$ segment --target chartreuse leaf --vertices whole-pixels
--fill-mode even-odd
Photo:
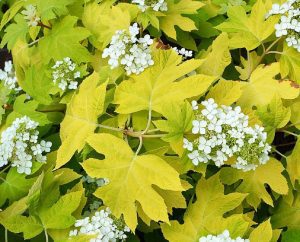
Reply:
[[[291,105],[289,106],[291,109],[291,118],[290,120],[293,125],[297,128],[300,129],[300,97],[297,97],[299,98],[293,100]]]
[[[251,232],[249,239],[252,242],[270,242],[272,238],[273,233],[271,224],[270,219],[262,223],[256,228]]]
[[[36,111],[37,108],[39,104],[38,102],[34,100],[30,100],[26,101],[27,97],[25,93],[22,95],[18,96],[15,101],[13,107],[13,112],[9,114],[7,118],[6,123],[10,124],[17,118],[19,118],[26,115],[27,116],[33,120],[39,123],[41,126],[52,123],[49,119],[50,118],[56,116],[60,116],[60,118],[62,114],[53,112],[49,113],[49,114]]]
[[[229,41],[228,36],[226,33],[222,33],[216,38],[212,44],[211,49],[207,54],[206,52],[206,56],[200,55],[202,56],[200,57],[205,59],[204,63],[197,69],[198,73],[214,76],[222,76],[223,73],[225,69],[231,62],[231,55],[229,51]]]
[[[221,79],[216,85],[211,88],[210,89],[207,95],[207,99],[209,98],[213,98],[217,104],[221,105],[226,105],[230,106],[240,98],[242,94],[242,88],[243,84],[241,82],[237,81],[229,81]]]
[[[109,184],[96,190],[95,195],[103,200],[104,204],[108,206],[116,217],[120,217],[123,214],[126,223],[133,232],[137,226],[136,203],[140,204],[143,211],[151,220],[169,222],[167,208],[165,201],[153,187],[153,185],[165,190],[176,191],[182,191],[183,189],[177,172],[163,160],[159,157],[151,154],[147,155],[136,155],[125,141],[109,134],[93,134],[87,140],[88,144],[98,152],[105,156],[105,160],[89,159],[83,163],[83,167],[89,176],[94,177],[105,177],[109,179]]]
[[[289,47],[288,47],[286,43],[284,43],[283,50],[280,56],[279,63],[280,61],[280,72],[283,77],[287,77],[287,76],[294,80],[298,83],[300,83],[300,54],[296,49]]]
[[[200,60],[196,60],[192,59],[181,63],[182,57],[172,50],[167,50],[153,49],[153,55],[154,65],[148,68],[142,73],[138,75],[134,75],[129,79],[124,81],[117,87],[114,99],[114,103],[119,105],[116,110],[118,113],[127,114],[143,110],[152,110],[163,114],[163,106],[171,104],[178,105],[185,99],[203,94],[214,81],[216,77],[199,74],[188,77],[181,80],[177,80],[181,77],[189,73],[201,65],[204,61]]]
[[[290,179],[293,186],[295,186],[296,180],[300,181],[300,141],[299,138],[291,154],[287,158],[287,170],[289,174]]]
[[[248,80],[253,70],[251,69],[254,67],[258,66],[260,62],[260,58],[262,58],[254,51],[250,51],[252,52],[248,52],[248,56],[249,57],[245,58],[242,56],[240,56],[240,59],[242,67],[240,66],[235,66],[236,69],[240,74],[239,78],[242,80]]]
[[[275,228],[282,228],[287,226],[290,229],[300,229],[300,198],[299,194],[296,193],[290,196],[293,198],[291,200],[288,195],[281,198],[279,203],[275,210],[271,219],[272,226]]]
[[[61,21],[54,24],[52,28],[39,42],[39,47],[38,49],[43,57],[43,61],[47,63],[51,59],[60,60],[66,57],[70,57],[73,61],[77,62],[90,61],[90,54],[86,48],[79,43],[80,42],[88,37],[90,33],[86,28],[82,27],[74,27],[77,22],[77,18],[73,16],[65,16]]]
[[[43,22],[56,18],[58,16],[64,15],[68,14],[68,11],[67,6],[75,2],[75,0],[46,0],[48,1],[40,0],[34,0],[30,2],[32,2],[36,4],[38,12],[40,15]]]
[[[73,225],[76,219],[71,214],[76,210],[80,203],[82,192],[70,192],[59,199],[53,206],[45,208],[41,210],[38,209],[37,214],[28,216],[18,215],[12,216],[4,220],[3,224],[6,228],[12,232],[17,233],[24,233],[24,238],[28,239],[32,238],[36,236],[46,229],[64,229],[69,227]]]
[[[68,228],[75,223],[75,218],[71,215],[78,207],[80,203],[82,194],[82,190],[77,192],[72,192],[68,193],[60,198],[52,207],[48,208],[46,208],[40,211],[39,216],[44,227],[48,229],[61,229]]]
[[[176,40],[176,33],[175,26],[177,26],[183,30],[188,32],[196,29],[195,23],[190,19],[187,17],[181,16],[184,15],[193,14],[197,13],[197,9],[201,8],[204,4],[198,1],[188,0],[182,0],[178,1],[172,0],[167,0],[166,2],[168,7],[168,11],[164,12],[164,16],[159,17],[160,28],[166,35],[175,40]]]
[[[26,178],[26,176],[17,172],[16,168],[11,168],[7,174],[5,178],[1,178],[0,181],[0,206],[2,206],[6,201],[8,199],[10,203],[19,199],[23,197],[27,194],[35,179],[33,178]]]
[[[84,11],[82,18],[83,23],[86,28],[90,31],[97,42],[92,42],[101,49],[104,49],[110,42],[112,37],[117,30],[123,30],[123,29],[127,30],[130,25],[131,19],[129,11],[125,9],[122,9],[118,6],[113,6],[112,8],[110,2],[104,2],[100,4],[94,2],[85,6]],[[119,20],[122,19],[122,21]]]
[[[283,99],[292,99],[296,98],[299,94],[299,87],[293,84],[293,82],[289,80],[281,80],[279,81],[273,78],[279,73],[279,63],[272,63],[271,65],[265,66],[262,65],[255,69],[251,75],[249,82],[243,84],[243,93],[239,100],[238,99],[238,104],[244,107],[260,106],[269,104],[273,98],[275,94],[279,95]]]
[[[291,111],[289,107],[288,108],[284,107],[281,98],[276,94],[270,103],[270,104],[263,106],[259,107],[256,112],[263,123],[264,128],[265,126],[265,130],[268,134],[268,138],[267,141],[271,143],[273,141],[275,134],[276,129],[278,128],[282,128],[289,122],[291,115]]]
[[[282,240],[280,241],[285,242],[298,242],[300,237],[300,229],[288,229],[285,233],[284,231],[282,235]]]
[[[52,103],[52,99],[50,95],[49,96],[50,91],[53,87],[53,82],[50,77],[49,78],[48,72],[45,66],[38,65],[34,65],[25,70],[25,80],[20,82],[20,85],[24,91],[37,101],[42,104],[50,104]]]
[[[197,183],[196,192],[197,200],[194,202],[191,201],[184,215],[184,222],[182,225],[177,221],[171,221],[170,225],[164,223],[161,227],[165,238],[171,242],[193,242],[198,241],[200,237],[209,234],[221,234],[225,229],[229,230],[232,237],[243,236],[248,229],[249,223],[244,219],[242,214],[237,214],[224,218],[224,214],[238,207],[247,195],[248,194],[236,193],[231,193],[227,195],[224,195],[224,188],[219,179],[219,175],[218,174],[207,179],[203,178]]]
[[[29,29],[29,27],[23,16],[21,14],[17,14],[15,18],[15,23],[9,25],[5,30],[5,34],[1,42],[0,48],[1,47],[2,48],[6,45],[9,50],[11,50],[14,46],[18,40],[26,41],[26,37]]]
[[[2,29],[9,21],[13,19],[13,18],[23,6],[25,2],[24,0],[20,1],[17,1],[6,11],[2,17],[0,26],[0,30],[2,30]]]
[[[160,130],[169,133],[162,139],[165,141],[170,142],[171,146],[176,153],[182,155],[183,151],[183,137],[185,132],[191,130],[192,126],[192,121],[194,118],[193,110],[188,102],[185,102],[180,105],[176,105],[174,104],[166,106],[163,111],[164,115],[168,120],[160,120],[154,121],[155,126]]]
[[[241,6],[234,6],[230,8],[227,12],[228,17],[228,21],[222,23],[216,27],[218,29],[222,31],[230,33],[230,44],[231,48],[246,48],[247,50],[251,50],[256,48],[266,40],[274,31],[274,25],[278,22],[278,17],[272,16],[267,19],[265,18],[270,6],[270,1],[263,2],[263,0],[258,0],[254,5],[251,12],[248,17],[245,9]]]
[[[97,120],[98,116],[102,114],[104,110],[104,105],[106,90],[106,82],[100,85],[100,78],[98,73],[94,72],[91,76],[87,77],[81,84],[78,91],[72,98],[69,104],[68,104],[65,117],[61,124],[60,136],[61,138],[62,144],[58,150],[57,155],[56,169],[62,166],[70,160],[73,155],[76,151],[81,151],[85,143],[86,138],[93,133],[97,126]]]
[[[222,168],[221,170],[220,177],[222,182],[228,185],[234,184],[240,180],[243,181],[237,186],[236,191],[245,193],[249,193],[246,199],[249,205],[253,206],[256,210],[262,200],[269,205],[273,206],[273,202],[272,198],[265,188],[266,183],[271,189],[277,193],[282,195],[288,193],[288,187],[287,182],[285,177],[281,174],[284,169],[283,165],[280,162],[273,158],[269,158],[271,159],[264,165],[259,166],[254,170],[246,172],[229,167]]]

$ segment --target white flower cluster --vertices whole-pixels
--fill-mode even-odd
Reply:
[[[52,145],[52,142],[47,142],[43,140],[39,143],[38,138],[39,132],[35,129],[38,127],[38,123],[33,121],[25,115],[24,117],[16,119],[7,129],[3,131],[1,135],[0,152],[0,167],[4,166],[11,162],[12,167],[17,167],[17,171],[21,174],[24,173],[28,175],[31,174],[31,170],[33,161],[42,162],[46,162],[46,156],[43,155],[44,152],[49,152]]]
[[[178,54],[183,56],[184,59],[189,58],[191,58],[193,56],[193,52],[191,50],[187,50],[184,48],[178,49],[177,47],[173,47],[173,51],[174,49]]]
[[[37,11],[35,6],[31,5],[27,5],[25,9],[21,13],[24,15],[24,19],[27,21],[29,26],[37,26],[41,19],[40,18],[38,15]]]
[[[168,10],[167,3],[166,4],[165,0],[133,0],[132,3],[134,3],[138,4],[138,6],[142,11],[143,12],[147,10],[145,9],[151,8],[155,11],[166,11]]]
[[[250,242],[250,240],[248,239],[243,239],[240,237],[235,238],[237,239],[232,239],[228,230],[226,230],[221,234],[216,236],[214,235],[210,235],[204,236],[199,239],[199,242]]]
[[[111,67],[112,70],[120,65],[123,65],[128,75],[133,74],[138,74],[142,72],[149,66],[153,65],[154,61],[152,60],[151,51],[152,50],[148,47],[153,43],[153,39],[148,34],[143,37],[138,38],[139,30],[137,23],[135,23],[129,27],[129,32],[122,30],[118,30],[112,38],[111,42],[109,47],[104,49],[102,56],[104,58],[110,57],[108,63]]]
[[[196,120],[192,121],[193,126],[192,133],[200,136],[192,142],[184,138],[184,148],[191,152],[187,155],[192,161],[194,165],[198,165],[201,162],[206,163],[212,160],[217,167],[221,167],[229,158],[234,157],[236,158],[236,163],[231,166],[246,171],[255,169],[260,164],[265,164],[269,159],[268,154],[271,148],[266,142],[267,135],[263,127],[256,125],[253,127],[248,126],[248,116],[242,113],[239,106],[233,108],[230,106],[223,105],[219,107],[214,101],[213,99],[209,99],[201,103],[204,107],[200,112],[197,101],[193,101],[192,104],[195,114]]]
[[[95,235],[95,238],[91,239],[90,238],[90,242],[109,242],[124,241],[127,237],[126,232],[130,232],[130,229],[126,226],[124,226],[123,222],[117,220],[113,218],[109,209],[110,208],[106,208],[96,212],[93,217],[87,217],[83,219],[76,221],[75,225],[76,229],[70,231],[69,235],[70,237],[80,235]]]
[[[271,16],[272,15],[281,15],[280,21],[279,23],[275,25],[276,33],[275,31],[276,37],[286,36],[286,41],[288,45],[294,47],[299,53],[300,51],[300,0],[289,0],[281,5],[277,4],[273,4],[272,8],[267,15],[267,17]]]
[[[71,90],[77,89],[78,85],[78,81],[76,81],[76,79],[81,77],[81,73],[77,69],[77,65],[74,63],[72,61],[69,57],[67,57],[60,61],[56,61],[55,65],[52,67],[53,71],[52,73],[53,81],[56,85],[58,82],[58,87],[64,92],[67,88]]]
[[[10,89],[16,91],[14,92],[19,92],[21,89],[18,85],[16,76],[15,71],[13,67],[12,61],[6,61],[4,66],[4,70],[0,70],[0,80],[3,81],[5,86]]]

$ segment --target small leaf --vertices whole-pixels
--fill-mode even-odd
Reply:
[[[231,62],[231,55],[229,49],[229,41],[228,36],[226,33],[222,33],[214,40],[211,47],[211,51],[206,55],[204,59],[205,59],[204,63],[197,69],[198,73],[214,76],[222,76],[223,73],[225,69]]]
[[[232,237],[242,237],[246,232],[249,225],[247,221],[245,221],[242,214],[237,214],[224,218],[224,214],[239,206],[247,195],[239,193],[231,193],[227,195],[224,195],[224,188],[219,179],[219,175],[215,175],[207,179],[203,178],[197,183],[196,192],[197,200],[194,202],[191,201],[184,215],[184,223],[180,225],[178,221],[171,221],[170,225],[164,223],[161,227],[165,238],[171,242],[193,242],[198,241],[200,237],[210,234],[216,235],[222,233],[225,229],[229,230]]]
[[[242,182],[237,186],[236,191],[245,193],[249,193],[246,199],[247,202],[256,209],[260,205],[261,199],[266,203],[273,206],[273,202],[272,198],[266,189],[265,184],[268,184],[272,190],[279,194],[283,195],[288,193],[288,187],[286,179],[281,173],[284,169],[283,165],[280,162],[273,158],[271,158],[265,165],[261,165],[253,171],[249,171],[245,172],[234,168],[226,167],[221,169],[220,177],[222,182],[226,184],[230,185],[242,179]]]
[[[231,33],[230,44],[231,48],[242,48],[244,47],[248,50],[252,50],[256,48],[268,38],[274,31],[274,27],[278,20],[278,16],[272,16],[267,19],[267,21],[265,17],[269,9],[267,5],[269,3],[265,3],[261,0],[255,2],[252,8],[251,14],[247,17],[246,10],[241,6],[236,6],[230,7],[227,13],[228,17],[228,21],[222,23],[215,28],[225,32]]]
[[[15,18],[15,22],[17,23],[10,24],[5,30],[5,34],[2,40],[1,44],[1,48],[3,48],[7,43],[7,47],[10,51],[12,49],[18,40],[26,41],[26,37],[29,30],[29,27],[23,16],[19,14],[17,14]]]
[[[269,242],[271,241],[273,232],[272,231],[272,227],[270,221],[271,220],[268,220],[260,224],[259,225],[259,226],[252,231],[250,235],[249,240],[252,242]]]
[[[198,9],[205,5],[204,4],[198,1],[188,0],[181,0],[177,1],[169,0],[167,1],[168,9],[164,14],[166,15],[159,18],[160,22],[160,27],[163,32],[168,36],[176,40],[176,33],[175,26],[177,26],[183,30],[189,32],[196,29],[196,27],[193,21],[187,17],[181,16],[184,15],[191,14],[195,14],[197,10]]]
[[[236,102],[241,96],[242,94],[242,88],[243,84],[241,82],[237,81],[229,81],[221,79],[216,85],[211,88],[210,89],[208,93],[206,98],[213,98],[217,104],[222,105],[227,105],[229,106]]]
[[[77,21],[77,18],[73,16],[65,16],[61,21],[54,25],[47,35],[46,35],[39,41],[39,45],[38,49],[42,56],[45,63],[52,59],[56,60],[60,60],[66,57],[70,57],[73,61],[78,62],[89,61],[91,56],[87,49],[79,43],[90,35],[89,31],[85,28],[81,27],[74,27]],[[76,49],[76,51],[73,50]]]

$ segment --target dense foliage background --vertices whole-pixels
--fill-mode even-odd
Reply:
[[[195,242],[208,235],[220,235],[227,229],[231,238],[240,237],[255,242],[300,242],[300,144],[298,140],[300,133],[300,24],[299,1],[289,1],[285,7],[294,11],[295,21],[281,17],[288,13],[281,6],[285,1],[273,0],[214,0],[210,1],[184,0],[147,1],[85,0],[33,0],[5,1],[1,0],[1,35],[0,115],[1,124],[0,167],[0,241],[10,242],[25,241],[111,241],[117,230],[125,232],[124,241],[146,241]],[[256,159],[245,160],[246,164],[255,164],[250,170],[237,169],[234,164],[239,161],[235,155],[217,167],[213,159],[194,160],[189,153],[194,139],[197,145],[200,127],[194,129],[204,107],[203,100],[213,100],[219,105],[241,107],[241,112],[249,116],[249,127],[263,127],[267,134],[265,142],[270,145],[268,162],[260,162]],[[111,239],[92,240],[93,235],[87,235],[83,219],[96,218],[96,210],[107,214],[101,221],[108,221],[104,226],[113,226]],[[213,129],[202,130],[204,135],[218,129],[216,125]],[[28,121],[24,116],[34,121],[29,128]],[[213,105],[206,108],[213,115]],[[101,234],[108,234],[109,230],[101,230]],[[14,67],[7,64],[11,59]]]

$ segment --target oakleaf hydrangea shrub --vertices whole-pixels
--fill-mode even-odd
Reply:
[[[300,149],[300,72],[299,29],[300,3],[296,0],[259,0],[255,1],[241,0],[137,0],[129,1],[67,0],[61,1],[39,0],[0,0],[0,241],[7,242],[126,242],[158,242],[162,241],[177,242],[298,242],[300,235],[299,165]]]

